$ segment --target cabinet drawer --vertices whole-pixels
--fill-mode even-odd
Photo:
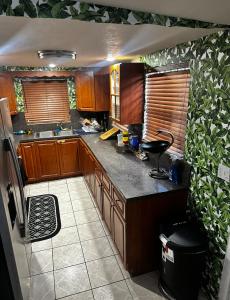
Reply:
[[[115,205],[118,210],[122,215],[125,220],[125,203],[124,201],[114,187],[112,187],[112,197],[114,201]]]
[[[110,192],[110,181],[108,177],[103,173],[102,176],[102,183],[104,187],[107,191],[109,194]]]

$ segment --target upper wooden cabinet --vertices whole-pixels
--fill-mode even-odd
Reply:
[[[110,85],[111,107],[111,115],[113,120],[123,125],[128,124],[138,124],[143,123],[144,97],[144,64],[140,63],[123,63],[111,66],[110,71]]]
[[[13,115],[17,114],[16,98],[13,80],[10,73],[4,72],[6,73],[2,72],[4,73],[0,73],[0,98],[4,98],[4,97],[8,98],[9,104],[9,108],[11,115]]]
[[[77,73],[75,77],[76,85],[77,105],[77,109],[81,111],[95,111],[93,112],[102,111],[109,111],[109,74],[98,73],[91,71],[82,71]]]

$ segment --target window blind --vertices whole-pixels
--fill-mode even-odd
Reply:
[[[178,71],[178,72],[158,74],[146,74],[145,97],[145,104],[144,127],[143,138],[148,141],[168,138],[163,135],[157,135],[156,129],[164,129],[169,131],[174,135],[175,139],[173,146],[170,149],[178,153],[182,154],[184,149],[184,145],[186,122],[187,118],[188,102],[190,75],[188,71]]]
[[[25,106],[25,118],[28,123],[35,124],[35,123],[39,124],[61,122],[70,122],[68,91],[67,82],[66,80],[43,80],[39,79],[41,80],[31,81],[23,80],[22,83],[24,96]]]

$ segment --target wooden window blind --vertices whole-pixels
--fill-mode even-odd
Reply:
[[[150,141],[161,139],[165,139],[167,135],[157,135],[156,129],[164,129],[169,131],[174,135],[175,139],[173,146],[170,149],[178,153],[182,154],[184,149],[185,131],[187,118],[188,102],[190,75],[188,71],[178,71],[178,72],[158,74],[146,74],[145,97],[145,113],[144,120],[145,118],[143,137],[145,140]]]
[[[35,124],[39,124],[61,122],[70,122],[70,117],[69,110],[70,112],[68,93],[67,80],[42,80],[40,79],[35,81],[22,81],[25,105],[25,118],[28,123]]]

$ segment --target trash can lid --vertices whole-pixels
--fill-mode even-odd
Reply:
[[[170,235],[168,239],[167,246],[171,249],[179,250],[179,251],[192,253],[195,252],[206,251],[207,249],[207,240],[205,236],[196,227],[191,225],[192,224],[186,224],[181,227],[176,231],[172,234]]]

